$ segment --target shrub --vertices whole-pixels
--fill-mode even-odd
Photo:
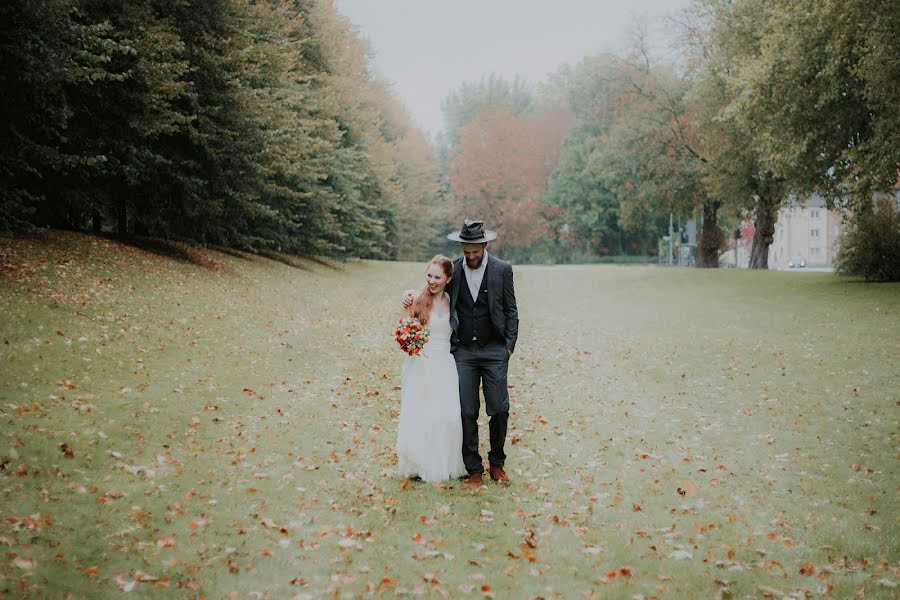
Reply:
[[[835,260],[837,272],[843,275],[863,276],[867,281],[900,281],[900,205],[895,199],[884,199],[875,202],[869,210],[862,211],[851,218],[849,225],[839,240],[839,247]]]

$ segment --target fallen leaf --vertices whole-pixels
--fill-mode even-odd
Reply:
[[[126,578],[120,574],[116,576],[116,582],[121,589],[126,592],[129,592],[133,591],[137,582],[136,580]]]

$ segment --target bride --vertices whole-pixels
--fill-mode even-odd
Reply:
[[[463,476],[466,472],[462,457],[462,430],[457,371],[454,358],[450,351],[451,326],[449,319],[449,296],[443,291],[453,277],[453,264],[447,257],[439,255],[431,259],[426,268],[426,284],[416,295],[412,304],[404,311],[404,316],[416,318],[430,330],[429,340],[418,355],[405,357],[401,373],[401,403],[397,438],[398,472],[401,476],[435,482]]]

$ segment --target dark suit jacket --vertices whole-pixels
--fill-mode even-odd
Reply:
[[[486,275],[487,291],[491,321],[500,339],[505,340],[505,344],[510,353],[514,352],[517,339],[519,322],[513,282],[513,272],[512,267],[509,263],[498,258],[489,253]],[[449,294],[450,298],[450,320],[453,331],[451,343],[454,348],[458,340],[457,336],[459,321],[456,311],[456,305],[461,285],[467,285],[464,269],[464,257],[459,257],[453,262],[454,276],[450,284]]]

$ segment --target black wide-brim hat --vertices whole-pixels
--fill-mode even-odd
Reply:
[[[465,219],[460,231],[451,233],[447,235],[448,239],[464,243],[470,243],[474,244],[488,242],[498,238],[495,231],[484,229],[482,221],[477,221]]]

